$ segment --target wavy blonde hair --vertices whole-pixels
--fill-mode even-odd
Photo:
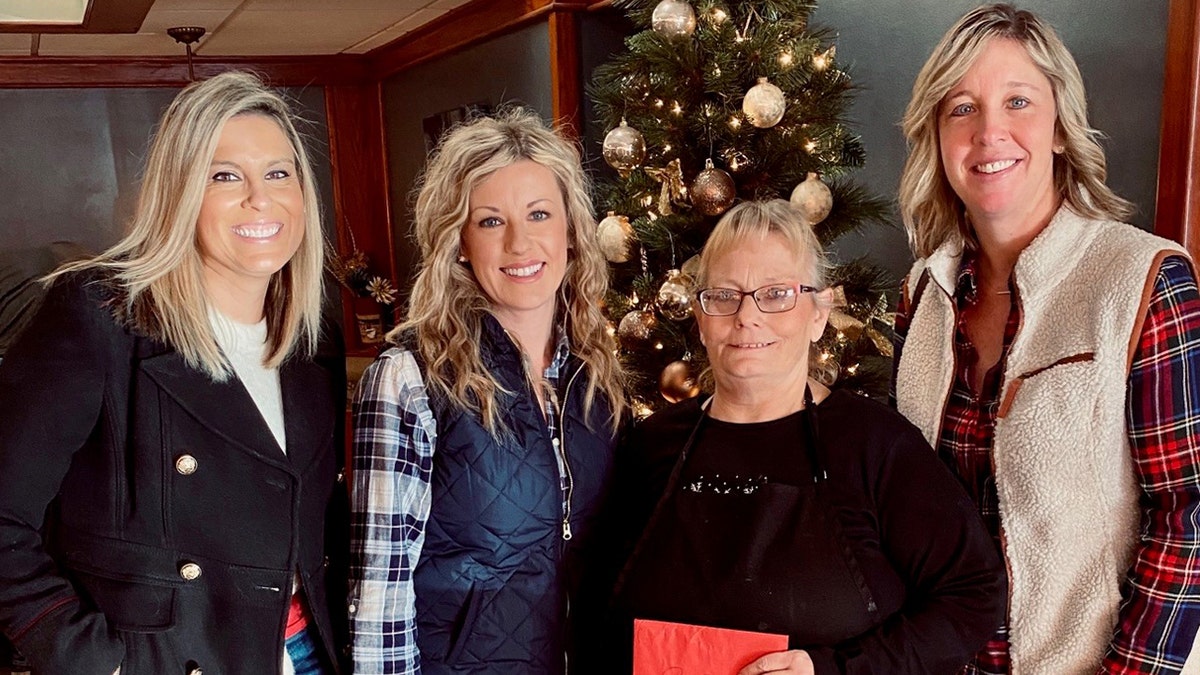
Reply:
[[[950,185],[941,161],[938,129],[939,111],[944,97],[962,78],[993,39],[1008,39],[1021,43],[1035,65],[1050,81],[1056,108],[1056,136],[1065,149],[1054,157],[1054,180],[1057,191],[1071,210],[1088,218],[1122,220],[1134,211],[1131,204],[1106,187],[1106,157],[1098,140],[1103,134],[1089,126],[1083,81],[1075,60],[1052,28],[1034,13],[1001,3],[981,6],[963,15],[942,38],[916,78],[902,124],[910,150],[900,179],[899,194],[900,211],[915,256],[926,257],[951,238],[960,237],[967,248],[978,248],[962,202]]]
[[[46,279],[69,272],[95,268],[111,271],[123,299],[118,312],[140,331],[173,347],[189,365],[222,382],[232,374],[232,368],[221,352],[209,321],[209,303],[204,285],[201,256],[197,243],[197,223],[215,149],[227,120],[239,115],[261,115],[275,121],[291,145],[303,192],[304,236],[298,251],[270,280],[264,306],[267,329],[266,367],[277,367],[294,352],[313,355],[319,331],[324,253],[319,204],[311,164],[287,102],[253,75],[245,72],[228,72],[189,85],[177,95],[162,117],[150,147],[135,212],[124,239],[92,259],[63,266]]]
[[[478,413],[489,432],[496,433],[502,426],[496,399],[504,389],[482,361],[479,347],[484,316],[492,304],[469,268],[459,263],[463,229],[468,224],[470,192],[494,172],[521,160],[530,160],[552,171],[562,192],[566,209],[569,248],[565,276],[559,291],[559,313],[564,317],[572,352],[587,365],[588,381],[584,404],[589,413],[599,393],[608,399],[613,414],[611,422],[615,431],[625,407],[622,370],[600,306],[608,286],[608,267],[596,240],[596,223],[578,149],[531,111],[515,108],[457,126],[444,136],[421,177],[415,209],[414,231],[422,256],[405,320],[387,336],[390,342],[401,343],[404,335],[415,335],[416,348],[426,366],[426,383],[447,396],[454,405]]]

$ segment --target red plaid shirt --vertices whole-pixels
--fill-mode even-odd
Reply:
[[[1200,293],[1189,262],[1172,255],[1159,270],[1129,377],[1126,423],[1141,493],[1141,538],[1134,563],[1121,590],[1123,600],[1115,635],[1098,673],[1178,673],[1189,653],[1200,623]],[[1020,308],[1014,303],[1006,324],[1001,361],[984,375],[980,394],[972,392],[967,382],[977,356],[961,325],[962,310],[975,301],[975,259],[966,255],[954,294],[960,320],[955,336],[956,372],[938,441],[938,453],[958,475],[976,503],[998,546],[1001,530],[991,452],[1005,358],[1020,325]],[[971,674],[1003,674],[1009,672],[1008,631],[1005,625],[962,671]],[[899,359],[909,324],[909,308],[902,302],[896,319],[896,363]]]

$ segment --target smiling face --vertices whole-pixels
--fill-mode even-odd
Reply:
[[[697,308],[696,315],[702,341],[706,348],[718,390],[725,388],[741,388],[751,384],[764,396],[806,380],[808,369],[808,353],[810,345],[822,336],[828,316],[828,309],[819,303],[813,293],[801,293],[793,310],[777,313],[762,313],[750,296],[744,297],[739,311],[732,316],[708,316]],[[706,278],[706,287],[751,291],[770,284],[811,284],[813,279],[802,278],[805,265],[781,234],[771,233],[764,237],[750,236],[711,261]]]
[[[554,175],[548,168],[529,160],[520,160],[493,173],[477,184],[470,192],[468,221],[462,232],[462,251],[477,281],[492,304],[492,312],[506,329],[529,322],[551,322],[554,316],[558,291],[565,275],[568,255],[568,220],[562,192]]]
[[[197,223],[197,243],[203,265],[206,288],[219,307],[228,306],[223,300],[265,294],[271,276],[283,268],[296,252],[304,238],[303,195],[292,148],[278,124],[267,116],[247,114],[232,117],[223,127],[210,167]]]
[[[1056,142],[1056,108],[1052,84],[1034,63],[1023,46],[1014,40],[996,38],[989,41],[962,79],[944,98],[938,112],[938,127],[941,157],[948,181],[964,204],[974,226],[978,228],[997,224],[1044,225],[1057,209],[1059,198],[1054,182],[1053,159]]]

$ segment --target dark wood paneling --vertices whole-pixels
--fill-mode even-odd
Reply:
[[[1200,159],[1200,0],[1170,0],[1164,82],[1157,196],[1154,228],[1156,233],[1182,243],[1196,259],[1200,259],[1200,187],[1197,183],[1197,163]]]
[[[537,20],[553,12],[568,12],[585,10],[595,2],[587,0],[575,2],[555,2],[551,0],[474,0],[469,3],[450,11],[391,44],[368,53],[373,77],[380,80],[425,61],[449,54],[481,41],[506,33]]]
[[[0,87],[22,88],[33,87],[131,87],[182,86],[189,82],[186,59],[179,57],[131,59],[127,58],[21,57],[0,57]],[[194,57],[195,76],[200,79],[233,69],[246,69],[256,72],[274,86],[300,86],[361,83],[369,81],[365,57],[345,55],[277,57]]]
[[[45,24],[0,24],[0,33],[137,33],[155,0],[91,0],[91,4],[86,11],[83,23],[79,25]]]
[[[553,107],[554,120],[564,132],[577,139],[582,135],[582,117],[580,108],[582,101],[582,73],[580,61],[579,20],[577,11],[567,11],[556,9],[550,13],[548,25],[550,46]]]
[[[330,142],[330,159],[333,166],[334,204],[339,253],[348,255],[355,247],[367,255],[372,271],[396,282],[388,191],[388,172],[386,159],[381,91],[379,83],[364,85],[334,85],[325,87],[325,95]],[[359,341],[354,313],[355,297],[342,288],[344,327],[347,351],[351,355],[374,355],[375,349]]]

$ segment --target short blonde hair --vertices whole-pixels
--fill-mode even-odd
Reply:
[[[781,199],[745,201],[736,205],[724,214],[713,229],[700,254],[696,284],[699,290],[707,285],[713,261],[734,249],[748,238],[762,239],[772,234],[783,236],[790,250],[800,263],[799,275],[802,283],[821,289],[826,288],[828,272],[831,268],[822,246],[813,229],[788,201]]]
[[[568,229],[568,260],[559,295],[559,310],[565,317],[572,352],[586,364],[589,378],[584,409],[591,410],[597,392],[607,397],[613,413],[612,423],[615,430],[625,405],[623,375],[601,306],[608,284],[608,267],[598,244],[588,184],[577,147],[551,128],[533,111],[516,108],[458,125],[444,136],[422,175],[415,210],[414,233],[422,255],[405,321],[387,336],[393,343],[401,343],[410,331],[415,337],[417,350],[425,364],[427,383],[458,407],[479,413],[486,428],[494,433],[502,426],[496,399],[503,387],[483,363],[479,347],[483,316],[492,304],[469,268],[459,263],[463,229],[469,221],[469,199],[471,191],[494,172],[521,160],[530,160],[548,169],[554,175],[563,195]]]
[[[1070,209],[1088,218],[1120,220],[1132,213],[1132,205],[1106,187],[1106,159],[1098,140],[1102,134],[1089,126],[1083,81],[1075,60],[1052,28],[1032,12],[1001,3],[980,6],[961,17],[942,38],[916,78],[902,124],[910,150],[900,179],[899,196],[900,211],[915,255],[926,258],[943,243],[958,236],[969,249],[979,245],[968,223],[963,203],[951,187],[941,162],[938,125],[940,104],[946,95],[962,78],[992,40],[1005,39],[1021,43],[1035,65],[1050,81],[1056,107],[1056,135],[1065,149],[1054,157],[1054,186]]]
[[[234,71],[193,83],[180,92],[164,113],[151,144],[135,212],[124,239],[95,258],[63,267],[50,276],[94,267],[111,270],[123,295],[122,314],[140,331],[175,348],[189,365],[206,372],[215,380],[226,380],[232,373],[231,366],[220,351],[208,318],[209,304],[204,286],[201,255],[197,247],[197,224],[212,159],[226,122],[237,115],[261,115],[276,122],[292,148],[303,194],[305,235],[297,252],[270,280],[264,307],[267,329],[266,367],[276,367],[295,351],[312,356],[319,332],[324,256],[320,209],[311,164],[287,102],[252,74]]]

